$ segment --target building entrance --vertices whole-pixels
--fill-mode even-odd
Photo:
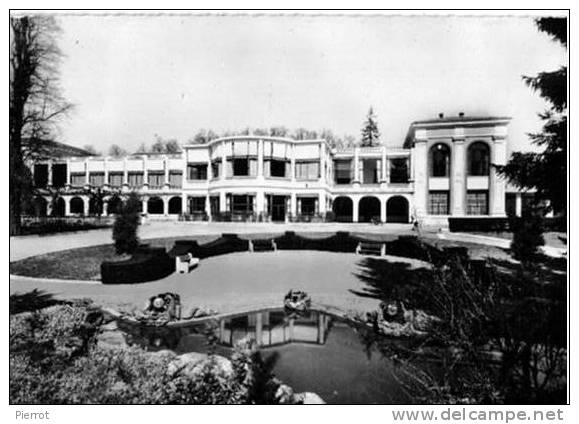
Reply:
[[[271,197],[271,217],[272,221],[280,222],[281,221],[285,221],[286,211],[286,196],[275,196],[275,195]]]

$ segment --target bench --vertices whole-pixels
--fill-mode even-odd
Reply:
[[[266,251],[275,251],[278,249],[274,240],[249,240],[249,250],[253,252]]]
[[[363,255],[371,255],[384,256],[386,253],[386,244],[377,242],[359,242],[356,250],[356,254]]]
[[[193,257],[191,253],[188,253],[184,255],[179,255],[175,257],[176,265],[176,271],[179,273],[188,273],[192,267],[196,267],[199,263],[199,259]]]

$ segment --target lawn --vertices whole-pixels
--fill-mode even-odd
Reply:
[[[51,278],[56,279],[100,281],[100,266],[103,261],[120,260],[125,259],[116,255],[112,244],[73,249],[64,250],[31,257],[10,263],[10,273],[18,275],[40,278]],[[468,248],[471,256],[475,258],[484,258],[491,257],[504,260],[509,260],[509,254],[504,250],[496,247],[486,246],[470,243],[451,241],[428,237],[424,240],[429,243],[440,247],[449,246],[463,246]],[[171,249],[175,241],[179,239],[195,239],[201,244],[215,240],[219,236],[213,235],[206,236],[161,238],[148,240],[145,242],[153,246],[163,247],[167,250]],[[397,235],[387,234],[355,234],[379,241],[393,240]],[[242,235],[241,237],[250,239],[274,237],[280,234],[266,233],[259,233],[251,235]],[[303,234],[304,237],[315,238],[329,237],[333,232],[320,233],[309,233]]]

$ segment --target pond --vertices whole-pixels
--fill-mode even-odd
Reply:
[[[249,313],[230,315],[217,320],[214,325],[217,342],[216,353],[225,356],[229,356],[235,343],[246,337],[259,341],[261,353],[265,361],[272,364],[273,373],[297,392],[316,392],[328,404],[390,404],[411,403],[412,399],[405,389],[408,376],[399,366],[373,348],[367,348],[355,326],[337,315],[315,310],[300,316],[288,316],[282,308],[270,308]],[[209,349],[206,334],[207,325],[196,325],[154,328],[141,326],[123,329],[130,335],[131,342],[139,344],[151,350],[170,349],[177,353],[196,352],[206,353]],[[391,343],[402,343],[396,340]]]

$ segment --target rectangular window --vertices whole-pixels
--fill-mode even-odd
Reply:
[[[334,162],[335,176],[335,180],[336,184],[350,184],[352,180],[352,160],[336,160]]]
[[[253,196],[249,195],[233,195],[231,201],[231,207],[233,213],[253,213]]]
[[[70,176],[70,182],[71,186],[76,187],[81,187],[85,185],[86,183],[86,177],[85,173],[72,173]]]
[[[448,215],[449,207],[449,195],[447,191],[431,191],[429,194],[429,214],[434,215]]]
[[[44,164],[38,164],[34,165],[34,183],[35,187],[46,187],[48,183],[48,165]]]
[[[488,215],[488,191],[467,191],[467,209],[466,211],[467,215]]]
[[[182,186],[182,171],[176,170],[171,170],[173,171],[169,171],[169,184],[171,188],[181,188]]]
[[[95,187],[99,187],[104,185],[104,173],[90,173],[89,176],[89,183],[90,185]]]
[[[391,159],[390,164],[390,183],[408,183],[408,161],[405,159]]]
[[[149,172],[148,175],[148,182],[149,188],[163,188],[165,181],[165,177],[164,172]]]
[[[121,187],[123,183],[123,173],[121,172],[113,172],[109,173],[109,185],[112,187]]]
[[[66,185],[67,171],[67,164],[53,164],[52,169],[52,183],[53,187],[63,187]]]
[[[129,172],[128,175],[128,183],[130,187],[139,188],[143,185],[144,180],[144,176],[143,172]]]
[[[271,159],[270,162],[270,175],[268,176],[275,177],[286,177],[286,161],[280,160]]]
[[[249,159],[233,159],[233,176],[248,176],[250,175],[249,170],[250,172],[249,163]]]
[[[205,212],[205,197],[201,197],[197,196],[199,197],[189,197],[189,213],[201,213]]]
[[[220,174],[221,166],[221,160],[216,160],[218,161],[213,161],[211,165],[212,169],[212,178],[219,178]]]
[[[300,211],[301,215],[305,215],[312,216],[316,213],[316,199],[314,198],[299,198],[297,201],[301,203],[301,207]]]
[[[187,169],[187,179],[190,180],[207,180],[207,164],[188,164]]]
[[[315,161],[299,161],[295,163],[295,178],[303,180],[317,180],[320,176],[320,166],[319,162]]]

